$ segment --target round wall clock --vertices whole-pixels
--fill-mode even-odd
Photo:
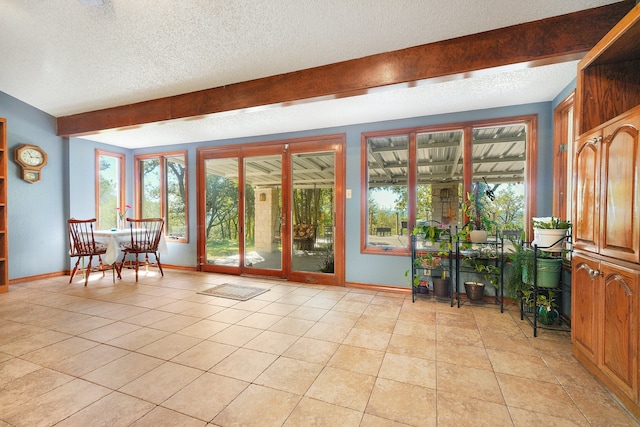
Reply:
[[[44,150],[37,146],[29,144],[25,144],[15,149],[15,161],[22,167],[22,179],[30,183],[34,183],[40,181],[42,177],[41,169],[47,164],[47,154]]]

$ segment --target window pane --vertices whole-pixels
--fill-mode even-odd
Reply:
[[[454,130],[441,132],[423,133],[417,135],[417,168],[418,174],[416,200],[417,223],[433,220],[449,225],[455,225],[459,219],[458,207],[460,202],[460,190],[462,182],[462,175],[464,134],[462,130]]]
[[[142,218],[155,218],[162,217],[161,210],[161,197],[160,165],[158,157],[151,159],[145,159],[140,161],[140,184],[142,189],[140,203]]]
[[[148,218],[159,217],[164,219],[165,223],[164,231],[167,237],[174,239],[187,239],[187,229],[186,208],[187,204],[186,187],[186,155],[181,152],[164,155],[136,157],[139,170],[140,205],[141,215]]]
[[[526,136],[526,126],[522,123],[497,127],[473,128],[473,185],[471,191],[484,202],[487,214],[491,220],[495,221],[498,230],[524,230],[525,190]]]
[[[166,232],[167,236],[177,238],[186,237],[187,230],[186,209],[186,179],[185,156],[181,154],[177,155],[166,157],[166,203],[167,209]]]
[[[244,265],[249,268],[253,267],[282,270],[281,228],[282,208],[282,155],[273,155],[271,156],[256,156],[245,158],[245,165],[244,169],[245,181],[244,203],[245,211],[245,256]]]
[[[235,158],[221,158],[205,160],[205,180],[206,184],[205,193],[206,206],[205,217],[205,230],[207,253],[206,263],[210,264],[240,266],[240,253],[238,236],[239,232],[239,189],[238,168],[239,160]]]
[[[117,227],[117,216],[116,209],[120,207],[122,197],[121,190],[122,184],[120,180],[121,174],[121,161],[120,157],[102,154],[99,154],[99,190],[98,195],[99,199],[98,204],[99,208],[98,217],[98,229],[109,229]]]
[[[409,135],[398,135],[396,136],[372,137],[367,138],[367,172],[368,176],[367,189],[368,210],[367,215],[367,246],[387,248],[398,247],[408,247],[408,237],[405,229],[408,220],[407,187]]]
[[[332,236],[333,224],[335,177],[333,173],[335,169],[335,156],[333,152],[318,152],[294,154],[291,158],[292,182],[292,210],[291,214],[293,218],[292,233],[292,270],[310,272],[334,273],[333,264],[334,257]],[[328,240],[327,233],[331,236]]]

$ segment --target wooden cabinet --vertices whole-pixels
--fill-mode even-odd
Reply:
[[[604,261],[600,263],[599,278],[601,290],[599,294],[599,304],[601,308],[601,343],[599,364],[603,370],[629,398],[638,401],[638,372],[637,368],[638,338],[638,271],[627,269],[618,265],[608,263]]]
[[[8,247],[7,224],[7,203],[8,191],[7,187],[8,183],[7,170],[8,155],[7,150],[7,139],[6,120],[0,117],[0,293],[8,292]]]
[[[575,175],[575,187],[574,224],[573,235],[575,248],[589,251],[640,264],[640,188],[635,179],[640,176],[640,151],[639,147],[640,107],[636,107],[627,114],[594,132],[589,133],[579,138],[574,159]]]
[[[598,340],[598,332],[599,319],[597,318],[598,308],[598,277],[596,272],[598,272],[598,262],[580,255],[574,255],[572,261],[572,339],[574,351],[577,349],[583,356],[593,363],[597,362],[597,355],[599,347]]]
[[[639,144],[640,114],[640,107],[636,107],[631,113],[607,126],[603,130],[601,161],[600,194],[601,199],[600,208],[600,225],[599,252],[604,255],[640,264],[640,188],[638,181],[640,177],[640,148]]]
[[[574,281],[572,309],[574,314],[572,333],[573,346],[578,358],[593,368],[597,367],[604,382],[612,385],[618,390],[623,392],[628,401],[638,402],[638,328],[640,324],[637,310],[638,304],[638,287],[640,270],[577,254],[574,258],[572,277]]]
[[[572,342],[574,355],[616,395],[630,411],[640,418],[640,377],[638,355],[640,351],[640,301],[638,296],[640,272],[640,45],[640,5],[636,5],[579,63],[577,80],[575,113],[577,140],[575,145],[573,182],[574,186],[573,235],[572,288]]]
[[[599,220],[598,215],[600,187],[599,183],[600,167],[600,147],[602,138],[601,131],[582,136],[577,142],[574,160],[574,172],[575,176],[573,225],[572,230],[574,248],[597,252],[597,244],[599,232]]]

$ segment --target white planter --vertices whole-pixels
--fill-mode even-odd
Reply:
[[[487,241],[488,233],[486,230],[471,230],[470,233],[469,237],[471,242],[474,243],[484,243]]]
[[[562,249],[564,241],[563,237],[565,237],[567,233],[568,229],[534,229],[534,239],[532,243],[538,246],[539,250],[550,252],[560,252]]]

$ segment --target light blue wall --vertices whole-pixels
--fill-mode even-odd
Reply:
[[[360,211],[360,137],[362,132],[481,120],[533,114],[538,114],[538,186],[537,190],[538,210],[536,215],[547,215],[551,213],[552,163],[552,110],[550,102],[468,112],[364,124],[257,137],[203,142],[161,147],[153,149],[125,150],[90,141],[74,138],[67,140],[55,136],[55,119],[19,101],[0,93],[0,117],[8,118],[9,147],[17,145],[20,137],[46,149],[50,155],[49,165],[44,170],[45,182],[33,185],[22,182],[17,176],[17,166],[10,162],[10,222],[10,277],[15,278],[60,271],[68,268],[68,259],[61,249],[66,241],[64,223],[69,216],[86,217],[95,216],[94,158],[96,148],[127,154],[127,201],[133,201],[133,155],[178,150],[188,150],[189,244],[169,242],[169,254],[163,258],[163,263],[192,267],[196,266],[197,239],[196,218],[196,148],[249,143],[332,134],[346,134],[346,187],[352,190],[352,198],[346,200],[346,282],[366,283],[393,286],[409,286],[404,273],[409,263],[408,257],[361,254],[359,249]],[[35,248],[22,237],[36,238],[47,243],[41,247]],[[33,229],[23,219],[22,211],[30,211],[29,222],[37,223]],[[17,203],[18,188],[26,192],[24,201]],[[48,258],[45,264],[31,262],[36,258]],[[17,261],[20,257],[26,257],[24,263]],[[19,209],[20,214],[11,212]]]
[[[12,97],[0,92],[0,117],[7,118],[8,192],[8,224],[9,268],[8,273],[10,279],[62,271],[67,264],[66,199],[67,195],[66,166],[66,148],[62,138],[56,136],[56,122],[54,118]],[[34,184],[27,183],[21,179],[21,168],[13,161],[15,148],[23,144],[32,144],[40,146],[48,155],[48,163],[42,170],[42,181]]]

